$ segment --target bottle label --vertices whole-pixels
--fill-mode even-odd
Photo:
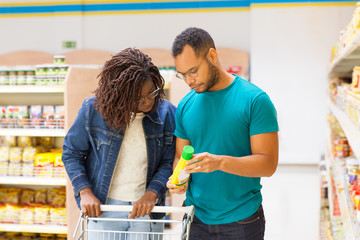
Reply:
[[[178,179],[179,183],[175,185],[179,186],[183,185],[188,181],[189,177],[189,174],[187,173],[186,172],[184,169],[181,169],[179,172],[179,174]]]

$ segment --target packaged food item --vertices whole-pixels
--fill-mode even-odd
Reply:
[[[14,118],[16,121],[16,126],[20,126],[26,128],[30,126],[29,123],[29,107],[27,106],[14,106]]]
[[[30,147],[35,145],[35,139],[33,137],[27,136],[18,136],[17,139],[18,147],[22,147],[22,148],[26,147]]]
[[[34,165],[36,153],[37,154],[41,152],[41,147],[39,146],[35,147],[27,146],[29,147],[24,147],[23,151],[23,155],[22,160],[23,158],[23,163],[26,163]]]
[[[47,128],[55,128],[55,120],[54,122],[55,114],[55,110],[54,106],[43,106],[43,116],[44,126]]]
[[[47,205],[37,205],[34,209],[35,216],[34,219],[34,223],[37,224],[42,224],[44,225],[48,223],[49,221],[49,213],[50,207]]]
[[[34,202],[35,200],[35,190],[29,189],[22,189],[20,200],[20,203],[24,205],[29,205],[29,204]]]
[[[56,85],[57,83],[57,77],[59,69],[58,70],[57,66],[53,65],[47,65],[47,71],[48,85]]]
[[[12,106],[6,106],[6,115],[5,113],[6,123],[8,128],[13,128],[15,124],[15,119],[13,118],[14,112],[14,107]]]
[[[55,153],[62,153],[63,151],[63,149],[61,148],[53,148],[48,150],[50,151],[48,152]]]
[[[11,203],[7,202],[9,203],[6,203],[6,222],[9,223],[14,224],[18,224],[20,219],[20,215],[21,207],[16,204]]]
[[[4,139],[4,146],[11,147],[16,147],[17,145],[17,141],[16,136],[6,136],[2,139]]]
[[[8,196],[8,189],[6,188],[0,188],[0,204],[2,204],[6,203]]]
[[[6,232],[6,237],[9,239],[19,236],[20,236],[20,233],[16,232]]]
[[[20,162],[15,162],[17,163],[10,162],[8,166],[8,175],[11,176],[21,176],[22,172],[22,163]]]
[[[19,204],[20,200],[21,190],[20,188],[8,188],[7,191],[7,198],[6,202],[8,203]]]
[[[59,128],[63,129],[64,127],[64,123],[65,123],[64,119],[65,111],[65,107],[62,105],[58,106],[55,106],[55,116],[56,128]]]
[[[352,91],[356,93],[360,93],[360,66],[355,66],[353,70],[352,79]]]
[[[57,65],[61,65],[66,63],[66,57],[62,55],[55,55],[54,58],[54,64]]]
[[[26,80],[26,74],[24,70],[22,69],[21,69],[17,71],[17,85],[26,85],[27,81]]]
[[[21,233],[22,236],[26,236],[33,237],[33,238],[38,236],[38,234],[36,233],[32,233],[25,232]]]
[[[10,148],[8,171],[8,175],[11,176],[21,176],[21,171],[22,153],[22,148],[17,147],[14,147]]]
[[[42,233],[40,235],[40,240],[51,240],[55,239],[56,236],[54,235],[56,234]]]
[[[54,159],[54,155],[51,153],[40,153],[36,154],[34,165],[35,169],[34,170],[34,175],[37,177],[53,177],[53,171]]]
[[[66,197],[66,192],[64,187],[60,188],[53,188],[49,189],[48,194],[48,201],[49,205],[53,206],[54,207],[65,207]]]
[[[30,177],[34,176],[34,164],[32,163],[22,163],[22,170],[21,172],[22,176],[26,176]]]
[[[64,64],[62,65],[57,66],[59,67],[59,75],[58,73],[59,84],[62,85],[64,84],[64,81],[66,77],[68,71],[69,65]]]
[[[35,71],[36,70],[30,69],[26,71],[26,79],[27,85],[32,85],[36,84],[36,80]]]
[[[6,106],[0,106],[0,126],[1,128],[5,128],[7,127],[6,112]]]
[[[57,240],[66,240],[67,239],[67,235],[65,234],[56,234]]]
[[[8,161],[0,161],[0,176],[4,176],[8,175],[9,163]]]
[[[36,84],[37,85],[46,85],[48,83],[47,74],[47,69],[46,65],[36,65],[35,67],[36,81],[37,79]]]
[[[67,212],[66,208],[62,207],[57,207],[59,208],[50,208],[50,222],[53,224],[65,226],[67,225]]]
[[[7,162],[9,161],[9,157],[10,149],[8,146],[0,146],[0,162]]]
[[[31,127],[40,128],[42,125],[42,106],[38,105],[32,105],[34,106],[30,106],[30,119]]]
[[[9,71],[6,69],[1,69],[0,72],[0,85],[9,85]]]
[[[18,163],[22,162],[23,148],[19,147],[12,147],[11,146],[10,151],[9,157],[10,163]]]
[[[21,210],[20,211],[20,215],[19,224],[34,224],[34,217],[35,213],[34,209],[34,205],[29,204],[29,205],[22,206]]]
[[[40,190],[35,190],[35,201],[33,202],[40,204],[46,204],[47,202],[47,189],[38,189]]]
[[[53,153],[54,157],[54,170],[53,168],[54,173],[54,177],[64,177],[66,176],[65,173],[64,163],[62,161],[62,153]]]
[[[5,203],[0,203],[0,223],[6,223],[6,207]]]
[[[189,174],[185,172],[184,168],[186,167],[186,161],[192,159],[194,153],[194,149],[191,145],[188,145],[184,146],[181,157],[175,168],[174,172],[171,179],[171,184],[177,185],[176,186],[176,187],[184,185],[188,180],[189,176]]]
[[[53,145],[53,137],[39,137],[37,138],[38,144],[39,145],[40,145],[45,148],[48,149],[46,148],[51,148]]]
[[[15,69],[10,69],[9,74],[9,84],[12,85],[16,85],[17,83],[17,71],[13,70]]]

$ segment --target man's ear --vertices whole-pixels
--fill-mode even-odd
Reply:
[[[209,52],[208,53],[208,60],[214,64],[215,65],[218,61],[218,56],[217,52],[214,48],[210,48]]]

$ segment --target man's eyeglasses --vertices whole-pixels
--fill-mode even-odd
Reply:
[[[195,69],[190,70],[184,73],[182,73],[178,72],[174,75],[178,78],[182,80],[186,80],[187,76],[188,77],[194,78],[198,76],[198,71],[200,67],[206,56],[207,55],[205,55],[199,64],[199,65],[196,66]]]
[[[151,100],[155,99],[156,95],[157,97],[160,91],[160,90],[158,87],[157,89],[149,94],[145,97],[140,97],[139,102],[139,103],[143,104],[145,102],[146,98],[150,99]]]

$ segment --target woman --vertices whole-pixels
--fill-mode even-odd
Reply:
[[[84,101],[75,121],[64,139],[63,154],[62,158],[67,172],[74,188],[74,194],[80,208],[86,216],[109,218],[138,218],[145,219],[149,217],[157,219],[162,218],[165,214],[149,214],[155,205],[164,205],[166,186],[167,181],[172,172],[172,167],[175,151],[175,139],[173,134],[175,129],[175,122],[174,117],[175,107],[164,99],[164,81],[155,65],[151,62],[151,58],[137,49],[128,48],[115,55],[106,62],[99,76],[99,84],[95,92],[95,96],[88,98]],[[91,221],[88,228],[99,231],[106,230],[139,232],[162,231],[163,224],[136,223]],[[100,213],[100,204],[119,205],[133,205],[132,213],[110,212]],[[119,239],[119,235],[115,238],[111,233],[110,239]],[[89,239],[97,237],[90,233]],[[100,236],[106,240],[110,236]]]

